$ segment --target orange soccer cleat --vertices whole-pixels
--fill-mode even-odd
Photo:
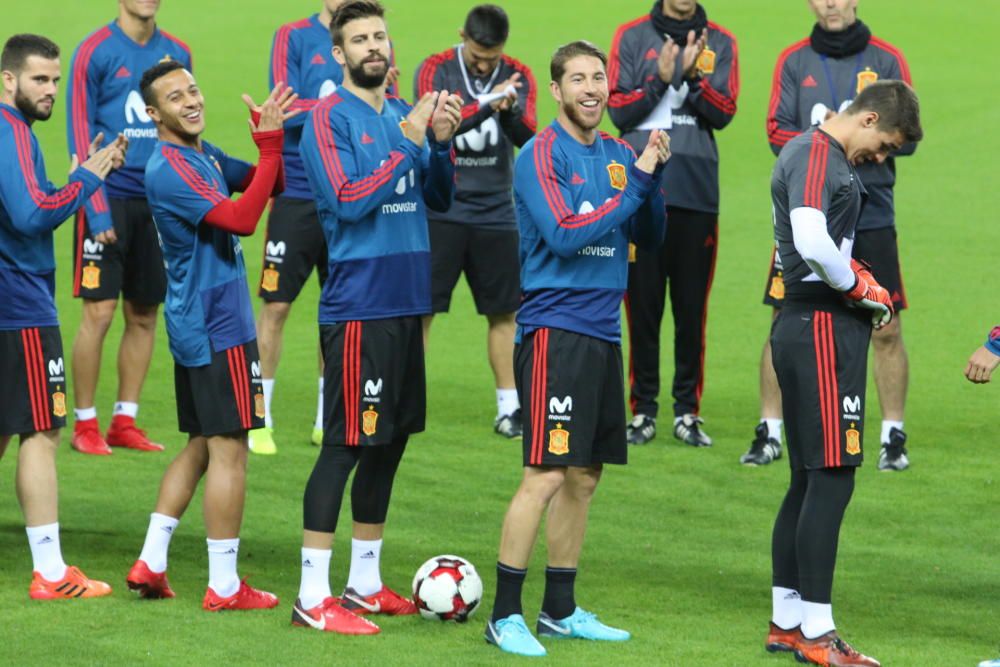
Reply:
[[[164,450],[164,446],[150,441],[145,432],[137,427],[134,418],[119,414],[113,417],[111,424],[106,434],[106,444],[112,447],[123,447],[140,451],[158,452]]]
[[[340,602],[344,608],[358,615],[373,614],[398,615],[407,615],[419,613],[413,601],[400,595],[384,585],[382,589],[369,596],[362,596],[353,589],[349,587],[344,590]]]
[[[789,630],[782,629],[771,621],[765,645],[766,650],[773,653],[778,652],[790,652],[795,651],[802,638],[801,630],[799,626]]]
[[[149,599],[174,598],[175,594],[170,587],[167,579],[166,572],[158,573],[152,572],[144,561],[138,559],[129,572],[126,580],[128,588],[136,592],[140,598]]]
[[[203,601],[203,609],[210,611],[268,609],[278,606],[278,598],[274,594],[253,588],[243,579],[237,592],[231,596],[225,597],[220,596],[208,586]]]
[[[78,451],[85,454],[96,455],[111,455],[112,451],[105,440],[101,435],[97,419],[92,419],[75,421],[74,430],[71,440],[71,446]]]
[[[352,635],[371,635],[380,633],[380,628],[372,622],[345,609],[337,598],[327,597],[318,605],[306,610],[298,599],[292,609],[291,625],[311,627],[317,630]]]
[[[37,600],[46,600],[99,597],[109,595],[112,591],[110,585],[104,582],[90,579],[80,570],[74,566],[68,566],[62,579],[54,582],[44,579],[38,571],[34,572],[33,577],[29,590],[29,598]]]
[[[831,631],[815,639],[800,638],[796,653],[796,659],[800,662],[832,667],[880,667],[880,662],[873,658],[861,654],[839,637],[836,631]]]

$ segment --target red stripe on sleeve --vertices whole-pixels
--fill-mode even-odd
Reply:
[[[740,87],[740,83],[738,61],[738,45],[735,35],[730,31],[724,27],[709,20],[708,27],[717,31],[724,35],[729,39],[732,52],[732,60],[727,84],[732,102],[735,110],[735,104],[739,94]]]
[[[193,69],[193,56],[190,48],[186,43],[175,36],[174,35],[163,30],[159,31],[165,38],[179,46],[183,50],[186,52],[190,64],[189,66],[192,71]]]
[[[480,104],[478,100],[477,100],[465,105],[461,109],[461,116],[462,120],[466,120],[476,114],[480,109]]]
[[[211,185],[192,167],[178,150],[169,146],[162,146],[162,153],[176,172],[195,193],[216,205],[227,199],[221,192]]]
[[[803,202],[803,206],[824,210],[823,205],[822,191],[825,184],[829,141],[822,132],[815,131],[810,148],[807,176]]]
[[[320,102],[313,115],[313,127],[322,161],[327,175],[335,191],[339,194],[340,189],[347,180],[345,175],[337,152],[332,130],[330,118],[330,110],[342,100],[335,92]]]
[[[616,108],[626,106],[644,98],[644,93],[641,89],[625,93],[617,91],[620,75],[620,44],[623,37],[629,30],[650,20],[650,16],[648,14],[622,25],[617,29],[613,38],[608,63],[608,73],[610,96],[608,105]]]
[[[537,129],[537,113],[536,109],[537,101],[537,87],[535,78],[532,72],[528,66],[514,58],[504,55],[503,60],[520,74],[528,87],[528,94],[526,98],[526,103],[522,118],[524,125],[534,134]]]
[[[275,85],[279,82],[288,82],[288,44],[291,31],[294,29],[295,23],[283,25],[276,33],[272,56],[272,75]]]
[[[30,132],[26,124],[5,110],[2,110],[3,115],[12,128],[19,162],[27,190],[33,201],[39,208],[50,210],[61,208],[77,197],[83,186],[81,182],[77,181],[72,182],[50,195],[46,194],[39,186],[35,170],[35,165],[32,157]]]
[[[890,43],[874,36],[869,40],[871,44],[887,52],[894,57],[897,61],[902,79],[908,84],[912,85],[912,81],[909,67],[907,62],[901,51],[896,47]]]
[[[91,137],[87,111],[88,105],[87,88],[88,72],[92,55],[98,46],[112,35],[109,27],[105,26],[86,39],[78,48],[71,75],[73,83],[73,109],[72,122],[75,152],[81,163],[87,159]]]
[[[766,123],[767,139],[776,146],[782,146],[800,133],[779,129],[778,122],[776,116],[782,93],[782,74],[788,58],[794,53],[810,44],[809,37],[793,44],[787,48],[779,55],[772,78],[772,88]]]
[[[445,62],[452,60],[456,57],[456,53],[455,49],[448,49],[448,50],[431,56],[426,59],[421,67],[417,82],[417,87],[418,99],[427,93],[434,91],[434,80],[438,67]],[[418,101],[414,99],[414,104]]]

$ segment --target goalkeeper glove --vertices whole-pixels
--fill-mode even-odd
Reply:
[[[845,296],[857,305],[874,311],[872,317],[872,324],[878,330],[891,322],[894,310],[889,292],[876,281],[866,266],[852,258],[851,267],[855,276],[855,286],[850,290],[845,292]]]

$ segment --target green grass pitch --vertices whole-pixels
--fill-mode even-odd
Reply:
[[[177,600],[147,603],[132,599],[123,577],[139,551],[162,471],[185,440],[176,430],[171,362],[162,325],[139,420],[169,451],[161,455],[117,451],[112,458],[85,457],[69,450],[67,433],[59,458],[62,538],[66,559],[116,586],[112,597],[83,603],[30,603],[27,597],[31,563],[12,483],[17,446],[12,445],[0,469],[0,664],[494,664],[509,660],[482,642],[482,624],[491,604],[499,524],[520,475],[520,447],[492,435],[493,389],[485,354],[485,326],[464,286],[457,291],[452,313],[435,322],[428,358],[428,432],[414,438],[398,476],[384,554],[383,579],[404,592],[417,566],[432,555],[454,551],[473,560],[485,577],[484,610],[464,627],[409,618],[384,620],[382,634],[371,639],[330,636],[289,627],[289,611],[298,589],[302,491],[317,451],[308,444],[316,392],[316,283],[298,301],[289,320],[274,402],[279,454],[270,458],[252,457],[239,571],[283,599],[275,612],[210,615],[199,610],[207,575],[200,493],[182,522],[169,558]],[[860,14],[878,34],[905,51],[923,104],[926,138],[915,156],[899,160],[898,226],[910,308],[903,317],[912,370],[907,422],[913,467],[903,474],[879,474],[873,466],[880,414],[874,384],[869,387],[868,452],[843,529],[835,593],[837,623],[848,639],[887,665],[965,666],[1000,653],[1000,466],[997,387],[973,387],[961,377],[965,361],[1000,315],[993,277],[1000,244],[993,166],[1000,149],[994,80],[1000,16],[988,2],[933,3],[909,0],[863,0]],[[802,0],[705,0],[709,16],[736,33],[742,82],[737,118],[720,136],[723,202],[720,249],[710,310],[704,415],[716,445],[704,451],[682,446],[665,435],[633,453],[627,468],[609,468],[593,506],[578,584],[579,601],[635,635],[624,645],[551,644],[549,662],[582,665],[792,665],[792,658],[768,656],[761,647],[770,611],[770,528],[787,480],[787,463],[751,470],[737,465],[757,417],[757,366],[770,315],[760,304],[771,241],[768,181],[773,160],[765,140],[764,123],[774,61],[782,48],[808,34],[812,16]],[[164,0],[159,23],[190,43],[207,102],[208,138],[238,156],[253,156],[240,92],[264,96],[270,40],[278,25],[317,11],[320,0]],[[530,64],[544,88],[549,55],[558,44],[583,37],[608,48],[615,26],[648,10],[651,2],[507,0],[513,31],[506,51]],[[471,2],[387,0],[390,26],[407,96],[417,61],[456,42],[457,31]],[[75,45],[118,12],[113,0],[4,2],[1,37],[28,31],[46,34],[62,45],[64,77]],[[68,224],[57,233],[58,299],[67,356],[81,313],[70,296],[71,230]],[[37,126],[52,178],[62,184],[67,166],[64,96],[50,122]],[[114,398],[118,322],[106,342],[98,405],[106,424]],[[536,548],[524,597],[530,621],[540,602],[545,547]],[[331,576],[334,592],[346,581],[349,546],[344,532],[335,547]],[[251,278],[259,277],[262,230],[244,243]],[[554,117],[554,105],[543,88],[539,96],[540,126]],[[662,373],[669,379],[672,360],[664,355]],[[340,527],[350,526],[346,503]]]

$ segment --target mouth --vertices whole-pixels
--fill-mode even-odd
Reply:
[[[601,106],[601,100],[596,98],[587,98],[579,102],[579,106],[589,111],[599,110]]]
[[[201,121],[202,117],[202,109],[197,110],[180,115],[184,120],[189,123],[195,124]]]

